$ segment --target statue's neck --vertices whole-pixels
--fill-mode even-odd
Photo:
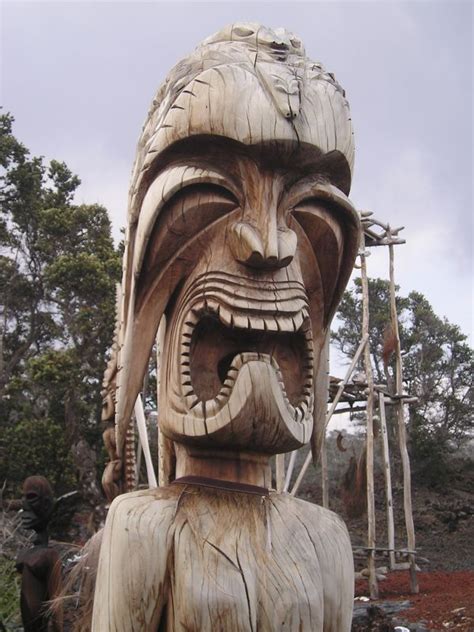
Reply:
[[[47,527],[39,531],[36,531],[33,540],[33,544],[36,546],[48,546],[49,540],[49,535]]]
[[[192,476],[205,478],[260,487],[268,489],[271,487],[271,470],[268,455],[251,453],[197,448],[175,443],[176,459],[176,479]]]

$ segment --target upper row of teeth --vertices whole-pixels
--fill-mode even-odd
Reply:
[[[308,319],[309,318],[307,309],[303,309],[295,313],[273,314],[271,316],[265,315],[243,314],[233,311],[232,312],[226,307],[212,300],[206,300],[200,307],[192,309],[187,316],[184,324],[183,333],[184,336],[190,338],[193,330],[200,318],[203,311],[206,311],[215,314],[224,325],[230,328],[249,329],[260,331],[283,332],[288,332],[293,333],[302,330],[307,338],[311,339],[311,331]]]

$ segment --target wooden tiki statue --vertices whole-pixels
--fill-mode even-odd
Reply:
[[[117,451],[122,451],[129,422],[160,321],[166,317],[159,403],[160,432],[173,444],[176,457],[175,481],[165,487],[121,495],[113,502],[107,520],[98,571],[92,630],[297,631],[350,630],[353,592],[352,551],[345,526],[334,513],[271,489],[270,456],[298,448],[311,441],[318,454],[327,401],[327,353],[330,322],[353,267],[358,241],[358,216],[348,198],[353,158],[353,137],[347,100],[333,75],[306,58],[301,40],[289,32],[236,23],[204,41],[196,51],[174,68],[154,99],[140,139],[132,179],[123,277],[122,332],[117,379]]]
[[[62,585],[60,556],[56,550],[48,546],[49,539],[48,524],[52,516],[55,503],[52,489],[47,479],[42,476],[30,476],[23,482],[23,510],[21,515],[23,527],[34,531],[33,546],[19,552],[16,562],[16,568],[22,574],[20,601],[21,616],[25,632],[61,632],[63,628],[62,613],[62,607],[56,608],[53,614],[48,613],[48,602],[59,595]]]

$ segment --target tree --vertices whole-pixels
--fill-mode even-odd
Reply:
[[[12,131],[13,117],[4,114],[0,119],[0,164],[2,168],[0,179],[0,428],[19,446],[17,434],[31,424],[37,423],[36,429],[48,419],[51,427],[60,427],[67,451],[83,437],[93,445],[99,436],[100,390],[107,350],[113,337],[115,302],[115,285],[120,273],[120,256],[113,243],[110,221],[106,209],[99,205],[74,205],[73,198],[80,181],[65,164],[54,160],[45,166],[43,158],[31,157],[27,149],[14,138]],[[40,462],[26,464],[23,473],[12,465],[17,455],[10,450],[0,476],[18,478],[30,473],[29,468],[39,467]]]
[[[411,404],[408,427],[411,453],[415,473],[425,481],[433,483],[447,473],[447,454],[459,448],[473,433],[473,389],[472,380],[474,365],[474,355],[459,327],[436,315],[428,301],[421,293],[413,291],[406,297],[397,296],[397,304],[400,326],[400,340],[403,362],[404,390],[419,399],[416,404]],[[392,384],[394,373],[393,361],[384,364],[383,357],[384,343],[390,319],[389,283],[381,279],[370,279],[369,284],[371,358],[377,382]],[[337,318],[339,326],[333,334],[333,341],[342,352],[350,358],[354,355],[361,338],[362,306],[362,292],[360,279],[356,279],[354,287],[343,296]],[[392,422],[392,436],[395,427]]]

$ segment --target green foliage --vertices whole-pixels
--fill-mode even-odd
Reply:
[[[20,575],[16,570],[14,561],[0,555],[0,620],[4,625],[13,624],[20,624]]]
[[[99,435],[100,389],[107,351],[113,336],[115,301],[115,284],[120,274],[120,256],[112,241],[110,221],[106,209],[99,205],[75,205],[73,199],[80,181],[65,164],[54,160],[45,166],[42,158],[31,157],[27,149],[14,138],[12,131],[13,117],[4,114],[0,120],[0,226],[0,448],[13,454],[8,466],[0,465],[0,477],[13,478],[17,483],[33,469],[43,475],[47,470],[62,487],[72,484],[70,463],[64,454],[82,437],[94,444]],[[21,435],[23,431],[24,455],[21,458]],[[49,456],[45,461],[40,458],[41,449]],[[51,446],[57,446],[56,456]]]
[[[404,391],[418,398],[418,402],[410,406],[409,438],[414,473],[425,483],[432,485],[445,481],[449,475],[449,453],[457,449],[473,434],[473,393],[474,355],[459,327],[436,315],[427,299],[421,293],[413,291],[406,297],[397,296],[397,308],[399,316],[400,342],[403,360]],[[383,362],[384,332],[390,321],[390,299],[388,282],[380,279],[370,279],[369,284],[371,357],[376,379],[380,382],[386,382],[393,390],[394,372],[393,358],[386,367]],[[362,294],[360,280],[356,280],[354,287],[344,295],[337,318],[340,327],[333,333],[333,340],[341,351],[349,357],[354,355],[361,337],[362,307]]]
[[[75,483],[74,466],[66,440],[63,428],[48,417],[44,419],[22,420],[6,429],[4,438],[8,448],[5,458],[5,468],[4,477],[12,481],[22,481],[25,477],[40,474],[48,478],[57,496],[69,490]]]

